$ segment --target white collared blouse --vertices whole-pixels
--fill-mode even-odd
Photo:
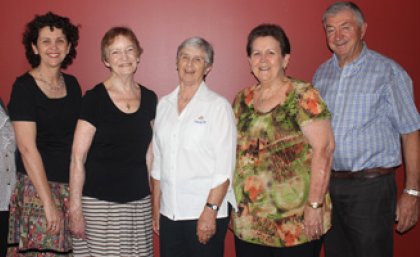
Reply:
[[[198,219],[206,203],[210,190],[218,186],[228,179],[231,183],[235,164],[236,140],[236,129],[233,111],[228,101],[211,90],[202,82],[195,94],[183,111],[179,115],[177,105],[177,98],[179,86],[170,94],[162,98],[158,105],[154,126],[153,150],[154,158],[151,176],[155,179],[160,181],[161,194],[160,213],[172,220],[185,220]],[[229,186],[228,192],[220,207],[218,218],[227,217],[228,211],[227,202],[230,202],[236,209],[236,204],[231,186]]]
[[[9,118],[4,109],[0,105],[0,211],[7,211],[9,206],[10,197],[15,185],[16,181],[15,153],[16,147],[13,129]]]

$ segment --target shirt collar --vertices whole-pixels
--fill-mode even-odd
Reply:
[[[350,63],[346,64],[343,68],[340,68],[338,58],[335,53],[333,56],[333,61],[338,70],[347,69],[358,70],[358,69],[365,59],[369,49],[368,48],[366,44],[367,43],[363,43],[362,51],[361,52],[357,58]]]
[[[201,100],[205,100],[209,90],[205,82],[203,81],[202,81],[199,86],[199,87],[192,98],[191,98],[190,102],[194,100],[195,99]],[[178,97],[178,93],[180,89],[180,88],[179,84],[175,89],[169,96],[169,101],[173,104],[177,104]]]

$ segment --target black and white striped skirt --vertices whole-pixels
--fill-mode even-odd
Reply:
[[[75,257],[86,257],[90,256],[101,257],[109,256],[115,257],[120,256],[153,257],[153,236],[151,210],[151,198],[148,196],[140,200],[122,204],[100,200],[89,197],[82,197],[83,212],[86,225],[85,231],[86,239],[79,239],[73,238],[73,252]]]

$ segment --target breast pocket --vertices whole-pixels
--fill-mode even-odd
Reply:
[[[355,94],[351,94],[345,99],[346,103],[344,106],[344,110],[346,122],[356,127],[361,127],[365,126],[368,122],[372,121],[377,115],[379,115],[378,111],[380,106],[380,94],[368,93],[359,93]]]

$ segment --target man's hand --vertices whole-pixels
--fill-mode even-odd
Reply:
[[[400,198],[397,204],[396,213],[396,220],[398,223],[396,230],[400,233],[404,233],[410,229],[416,224],[418,220],[419,212],[420,198],[403,193]]]

